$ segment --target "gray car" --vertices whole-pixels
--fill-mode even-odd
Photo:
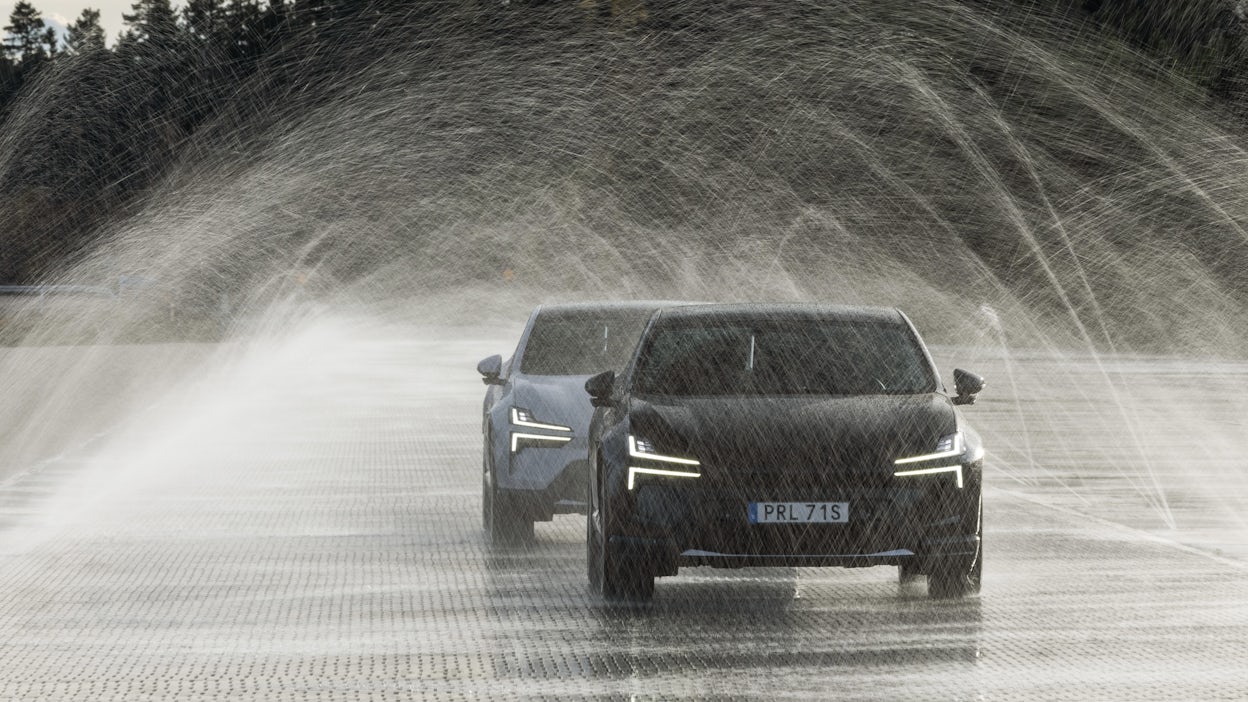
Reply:
[[[532,539],[534,521],[550,521],[556,513],[586,513],[587,429],[593,409],[583,387],[587,378],[605,370],[620,370],[630,357],[639,336],[652,312],[664,302],[611,302],[538,306],[532,313],[510,360],[496,354],[480,361],[477,368],[488,388],[483,403],[482,522],[488,538],[495,543]]]

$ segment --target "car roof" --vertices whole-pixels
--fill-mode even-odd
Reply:
[[[660,312],[661,316],[668,319],[731,318],[737,319],[802,318],[860,322],[873,322],[891,324],[906,324],[905,317],[898,309],[887,307],[855,306],[808,303],[721,303],[717,304],[695,304],[665,307]]]
[[[537,309],[543,312],[582,312],[605,311],[638,311],[674,308],[687,304],[679,301],[588,301],[584,302],[549,304],[539,305]]]

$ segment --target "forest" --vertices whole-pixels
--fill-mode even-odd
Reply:
[[[1097,285],[1119,290],[1113,277],[1096,276],[1082,302],[1072,291],[1031,292],[1047,285],[1041,257],[1063,245],[1040,240],[1028,252],[1002,233],[1002,220],[1050,219],[1056,197],[1069,208],[1069,227],[1106,199],[1091,191],[1124,192],[1115,178],[1161,158],[1118,120],[1109,122],[1085,86],[1074,90],[1053,59],[1031,67],[1007,55],[1023,36],[1057,57],[1074,45],[1088,79],[1169,95],[1227,133],[1242,134],[1248,90],[1248,27],[1242,3],[1231,0],[963,0],[945,3],[705,3],[677,0],[205,0],[136,0],[119,37],[105,37],[97,10],[85,7],[62,38],[44,24],[37,2],[17,2],[7,21],[0,84],[0,284],[41,282],[85,257],[160,195],[188,189],[209,170],[216,180],[257,167],[256,156],[317,132],[316,117],[335,105],[334,124],[322,123],[318,148],[337,142],[355,170],[350,186],[334,189],[334,203],[358,214],[353,235],[335,229],[331,237],[345,254],[326,264],[337,279],[348,279],[399,248],[438,261],[455,260],[458,279],[524,274],[522,263],[492,254],[464,258],[447,241],[507,224],[515,237],[531,226],[534,198],[552,198],[564,224],[617,252],[620,241],[649,241],[654,252],[671,252],[670,238],[702,239],[702,251],[749,251],[788,246],[786,266],[798,272],[837,230],[869,238],[887,228],[892,255],[920,257],[908,237],[956,221],[955,236],[1004,284],[1055,315],[1100,301]],[[932,176],[981,157],[926,104],[913,120],[898,119],[896,106],[910,103],[911,72],[953,90],[945,101],[972,123],[985,115],[977,100],[999,109],[1031,154],[1021,159],[1017,146],[982,144],[1012,204],[1005,209],[963,184]],[[1212,281],[1234,307],[1246,292],[1242,260],[1248,240],[1182,246],[1198,282]],[[1171,241],[1233,215],[1223,208],[1194,224],[1185,191],[1154,198],[1136,236]],[[861,170],[839,140],[866,147],[870,164],[907,161],[918,151],[932,159],[879,176],[914,196],[933,217],[925,222],[877,185],[846,182],[845,174]],[[265,252],[308,251],[327,244],[302,225],[266,232]],[[331,199],[307,196],[286,211],[324,223]],[[1123,235],[1096,224],[1096,244],[1117,252]],[[719,203],[734,203],[756,220],[725,222]],[[667,280],[682,275],[662,253],[650,273]],[[809,232],[813,212],[834,213],[834,225]],[[895,51],[905,57],[892,67],[862,59]],[[783,243],[757,231],[784,222]],[[428,284],[436,287],[450,268],[432,266]],[[358,246],[368,235],[386,240],[383,249]],[[1136,213],[1135,195],[1112,206]],[[1029,178],[1025,172],[1044,160],[1052,164]],[[1074,131],[1086,135],[1073,147],[1064,142]],[[1035,238],[1050,236],[1051,225],[1037,225]],[[1157,138],[1180,138],[1163,124]]]

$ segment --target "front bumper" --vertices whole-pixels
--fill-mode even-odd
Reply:
[[[631,503],[630,516],[612,539],[622,551],[634,551],[656,563],[660,574],[674,574],[679,566],[752,567],[757,566],[836,566],[853,567],[912,564],[922,573],[930,560],[973,556],[979,543],[979,483],[976,469],[975,478],[961,489],[944,480],[913,481],[905,480],[867,488],[829,490],[821,493],[778,490],[764,492],[654,481],[641,486],[627,498]],[[832,524],[751,524],[748,518],[750,501],[843,502],[850,504],[848,522]]]
[[[515,509],[537,521],[550,521],[555,514],[578,513],[584,515],[587,511],[586,497],[587,491],[588,465],[584,443],[574,438],[568,445],[557,447],[528,447],[511,454],[508,447],[506,470],[497,472],[498,487]]]
[[[570,471],[579,474],[582,479],[574,496],[579,500],[584,501],[586,486],[583,476],[587,462],[587,442],[584,436],[572,436],[568,442],[563,444],[521,443],[518,451],[512,451],[510,433],[500,432],[500,439],[496,447],[497,475],[498,486],[503,489],[517,491],[548,491],[565,479],[564,475]],[[572,470],[573,465],[579,465],[579,470]]]

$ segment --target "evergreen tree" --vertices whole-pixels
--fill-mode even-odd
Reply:
[[[10,16],[10,24],[3,29],[8,34],[4,43],[5,52],[21,65],[27,65],[41,61],[47,57],[45,42],[45,26],[40,12],[29,2],[22,0],[15,4]]]
[[[144,45],[155,48],[172,48],[178,32],[176,12],[172,8],[170,0],[137,0],[132,4],[132,14],[123,14],[123,20],[129,27],[122,35],[121,44],[128,48],[137,45]]]
[[[61,50],[61,45],[59,36],[55,28],[51,26],[46,26],[42,38],[42,44],[45,46],[48,57],[53,58],[59,54]]]
[[[335,4],[330,0],[293,0],[291,12],[295,21],[304,26],[317,26],[331,19],[335,11]]]
[[[20,86],[17,68],[11,60],[0,51],[0,111],[2,111],[7,107],[7,103]]]
[[[192,36],[202,41],[212,41],[222,36],[225,30],[227,13],[223,0],[189,0],[183,10],[183,19],[186,28]]]
[[[83,10],[82,14],[68,29],[65,45],[68,52],[75,54],[82,54],[105,49],[105,34],[100,22],[100,10],[88,8]]]
[[[264,12],[256,0],[229,0],[226,15],[226,23],[228,42],[237,55],[254,55],[260,51],[260,27]]]

